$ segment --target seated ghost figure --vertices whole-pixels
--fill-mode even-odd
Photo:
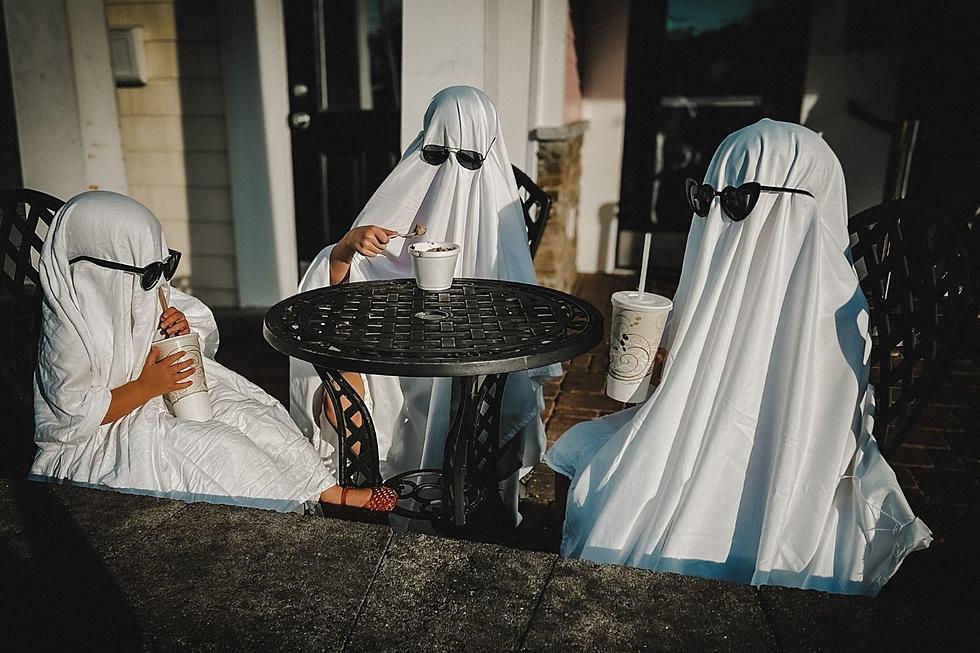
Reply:
[[[460,249],[455,276],[536,283],[522,209],[493,101],[480,89],[458,85],[436,93],[425,113],[423,129],[407,149],[399,163],[372,196],[346,236],[317,255],[298,288],[301,292],[339,283],[413,277],[413,268],[408,248],[413,240],[391,237],[424,225],[424,240],[459,243]],[[365,397],[377,430],[382,476],[388,477],[414,468],[441,468],[446,435],[449,426],[452,378],[400,378],[372,375],[347,375],[348,380]],[[541,382],[560,373],[560,365],[508,375],[501,417],[501,445],[511,441],[509,468],[527,468],[540,461],[545,441],[540,412],[542,401]],[[316,398],[320,380],[311,364],[291,358],[290,413],[330,464],[335,454],[336,434]],[[517,522],[517,472],[502,485],[505,502]]]
[[[68,201],[54,217],[41,253],[39,269],[43,293],[42,328],[35,382],[35,439],[38,449],[30,474],[34,480],[69,481],[85,486],[192,501],[232,504],[282,511],[302,511],[320,501],[386,512],[394,508],[394,491],[389,488],[353,490],[345,494],[322,463],[316,451],[301,434],[282,405],[246,379],[213,360],[218,344],[217,327],[210,310],[201,302],[169,286],[180,258],[169,250],[159,221],[143,206],[126,196],[101,191],[84,193]],[[213,420],[191,421],[171,416],[161,395],[185,384],[189,369],[178,354],[158,362],[153,342],[162,329],[173,335],[194,330],[201,338]],[[170,308],[162,316],[157,290],[162,289]]]
[[[872,435],[875,390],[869,384],[868,307],[850,262],[844,177],[837,158],[821,137],[802,126],[765,119],[728,136],[716,151],[702,185],[692,184],[693,218],[666,342],[669,351],[660,385],[644,405],[570,428],[545,457],[554,470],[571,479],[562,544],[565,556],[761,585],[771,584],[875,596],[910,552],[930,545],[931,531],[915,517]],[[715,192],[751,182],[775,188],[737,194],[717,198]]]

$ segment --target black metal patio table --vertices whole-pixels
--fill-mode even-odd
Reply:
[[[559,291],[538,286],[494,280],[458,279],[446,291],[422,291],[411,278],[343,284],[301,293],[276,304],[266,313],[264,338],[278,351],[313,364],[323,382],[325,399],[333,405],[340,445],[339,483],[346,486],[364,487],[382,483],[374,424],[365,403],[341,375],[342,371],[409,377],[459,377],[442,468],[407,471],[385,481],[397,489],[401,498],[396,513],[412,518],[451,519],[459,526],[466,524],[466,516],[496,492],[497,483],[515,470],[498,470],[504,448],[499,444],[499,420],[504,387],[509,372],[532,369],[570,359],[593,348],[602,338],[602,317],[596,308],[585,301]]]

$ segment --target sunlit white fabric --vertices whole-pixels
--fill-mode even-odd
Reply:
[[[217,326],[207,306],[161,281],[173,305],[184,312],[193,330],[201,336],[214,419],[206,422],[179,420],[169,414],[160,396],[110,425],[101,426],[111,399],[110,390],[138,378],[155,336],[161,310],[156,290],[143,291],[137,275],[104,268],[89,262],[67,263],[73,257],[85,255],[140,267],[165,258],[168,250],[160,224],[147,209],[132,199],[109,192],[87,192],[71,200],[56,214],[43,247],[39,268],[44,297],[39,358],[34,384],[37,452],[30,476],[37,480],[70,479],[76,483],[133,493],[289,511],[297,510],[335,483],[281,405],[261,389],[213,360],[218,344]]]
[[[546,456],[550,465],[572,479],[561,552],[569,556],[756,584],[775,584],[858,594],[876,594],[909,552],[928,546],[932,533],[913,513],[872,437],[874,394],[868,383],[868,308],[850,263],[844,178],[836,156],[818,135],[798,125],[764,120],[730,135],[716,151],[704,181],[718,189],[747,182],[809,190],[815,199],[798,194],[762,193],[757,206],[744,222],[731,222],[715,200],[707,218],[693,217],[667,343],[670,351],[661,385],[645,405],[571,428]]]
[[[416,223],[427,227],[423,240],[456,242],[461,245],[455,276],[536,283],[523,214],[494,104],[484,92],[472,87],[461,86],[444,89],[434,97],[425,114],[424,127],[357,218],[353,226],[376,225],[406,233]],[[382,472],[386,476],[419,467],[441,468],[450,407],[451,378],[403,378],[369,375],[365,377],[372,415],[377,429]],[[542,403],[540,381],[561,372],[555,365],[538,371],[510,373],[506,386],[501,425],[501,441],[514,439],[524,466],[539,462],[544,445],[544,432],[539,415]],[[310,364],[291,358],[290,413],[328,461],[332,459],[336,434],[325,424],[327,435],[321,437],[318,420],[314,418],[314,394],[321,382]],[[392,239],[383,255],[373,258],[356,256],[350,269],[350,282],[413,277],[413,270],[408,248],[413,239]],[[453,153],[444,164],[435,167],[422,160],[420,150],[426,144],[477,151],[486,156],[483,166],[474,172],[459,165]],[[330,285],[329,258],[333,246],[328,246],[316,258],[300,284],[301,292]],[[508,498],[516,516],[516,485]]]

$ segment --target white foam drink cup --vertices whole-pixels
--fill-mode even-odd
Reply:
[[[673,305],[671,299],[652,293],[640,293],[636,290],[615,292],[612,296],[612,315],[610,341],[610,357],[606,387],[607,396],[617,401],[628,403],[639,403],[647,399],[653,364],[666,324],[667,319]]]
[[[459,251],[459,245],[453,243],[439,242],[421,242],[412,244],[409,248],[412,259],[416,282],[419,288],[429,291],[439,291],[449,289],[452,284]]]
[[[192,385],[164,395],[164,401],[173,414],[178,418],[199,421],[206,421],[212,419],[213,413],[207,386],[199,335],[193,332],[189,334],[169,338],[155,342],[159,350],[158,360],[178,351],[186,352],[180,360],[192,360],[195,369],[193,374],[183,381],[190,381]]]

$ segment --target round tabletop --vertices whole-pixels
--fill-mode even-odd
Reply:
[[[602,339],[602,316],[592,304],[557,290],[514,282],[474,279],[456,279],[450,289],[443,291],[422,291],[411,278],[394,280],[350,283],[303,292],[278,303],[267,312],[264,324],[265,339],[278,351],[322,367],[338,370],[398,376],[469,376],[531,369],[573,358],[592,349]]]

